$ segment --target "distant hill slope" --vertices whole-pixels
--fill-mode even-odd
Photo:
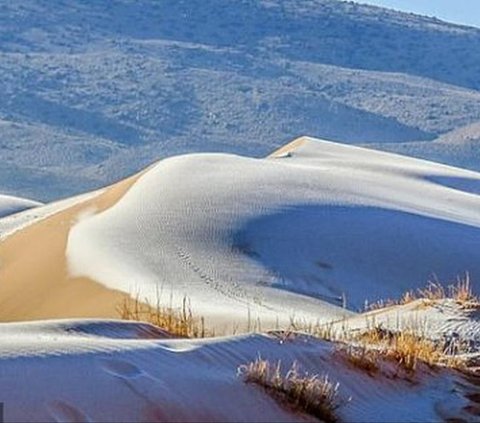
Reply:
[[[378,7],[334,0],[249,0],[245,1],[219,0],[161,2],[149,0],[125,0],[112,2],[29,0],[3,5],[1,24],[1,46],[5,52],[46,52],[83,53],[91,49],[92,45],[109,40],[143,40],[160,39],[223,47],[231,47],[250,52],[268,49],[270,54],[277,53],[289,59],[330,64],[344,67],[414,74],[453,84],[476,89],[480,89],[480,56],[476,53],[480,39],[480,29],[445,23],[436,19],[394,11]]]
[[[0,134],[0,189],[51,200],[103,185],[138,170],[157,158],[193,151],[222,151],[260,156],[302,133],[346,143],[385,143],[428,142],[447,132],[480,121],[480,30],[429,18],[335,0],[287,0],[243,1],[197,0],[169,2],[124,0],[111,2],[44,0],[25,0],[0,4]]]

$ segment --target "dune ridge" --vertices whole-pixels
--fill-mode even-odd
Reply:
[[[178,307],[187,296],[195,314],[205,318],[208,326],[241,330],[255,321],[265,329],[289,325],[293,319],[315,323],[342,319],[351,316],[367,301],[397,297],[410,289],[423,286],[432,272],[447,280],[467,270],[474,276],[480,273],[479,264],[480,198],[474,191],[480,184],[480,177],[477,173],[419,160],[361,148],[301,137],[264,159],[257,159],[225,154],[193,154],[166,159],[94,196],[17,231],[0,243],[0,279],[7,281],[0,286],[0,317],[3,321],[68,317],[118,317],[117,305],[128,296],[137,296],[155,305],[160,294],[162,302]]]

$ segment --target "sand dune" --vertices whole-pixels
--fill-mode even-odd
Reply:
[[[284,342],[274,335],[249,335],[208,340],[167,340],[160,332],[152,339],[145,339],[146,325],[109,321],[51,321],[40,323],[21,323],[0,326],[0,337],[9,336],[10,342],[0,344],[0,369],[2,380],[0,395],[5,404],[5,421],[263,421],[316,421],[310,417],[281,406],[259,387],[246,384],[237,375],[238,367],[261,356],[274,362],[280,359],[286,368],[298,359],[302,370],[315,374],[328,374],[331,380],[339,383],[339,394],[344,403],[337,413],[343,421],[444,421],[454,417],[474,422],[475,416],[466,410],[477,407],[479,387],[448,370],[435,372],[423,367],[417,371],[413,380],[394,377],[395,369],[387,366],[375,377],[350,366],[339,357],[330,343],[299,335]],[[154,334],[156,329],[151,327],[150,334]]]
[[[4,195],[0,195],[0,218],[31,208],[40,206],[41,203],[34,201],[26,199],[10,196]]]
[[[422,286],[433,273],[446,281],[467,270],[474,280],[480,273],[480,198],[477,194],[480,174],[409,158],[304,137],[294,141],[265,159],[256,159],[224,154],[195,154],[165,159],[142,173],[78,201],[17,230],[0,243],[0,279],[0,317],[3,321],[66,317],[118,317],[117,306],[126,295],[137,295],[154,303],[160,295],[163,302],[178,306],[186,295],[190,298],[194,312],[205,317],[209,326],[241,327],[249,320],[261,321],[266,329],[288,324],[294,319],[312,322],[339,320],[352,315],[343,305],[354,311],[361,308],[365,300],[398,297],[406,290]]]
[[[477,359],[480,331],[478,312],[449,299],[426,304],[417,301],[363,314],[355,313],[365,299],[396,298],[405,290],[422,286],[431,272],[447,279],[469,269],[473,283],[480,274],[480,174],[418,160],[301,137],[262,160],[223,154],[196,154],[170,158],[106,189],[19,213],[0,220],[0,320],[0,348],[0,395],[7,421],[313,421],[310,417],[278,404],[264,389],[244,383],[237,373],[238,367],[259,357],[275,362],[280,359],[286,369],[295,361],[310,374],[326,375],[338,384],[342,407],[336,412],[343,421],[474,421],[478,413],[479,379],[447,368],[434,370],[420,363],[413,374],[402,375],[396,363],[383,361],[374,377],[343,359],[336,344],[297,333],[250,334],[199,340],[177,339],[162,329],[143,323],[112,320],[118,316],[117,306],[130,295],[174,305],[188,295],[193,309],[217,334],[247,330],[252,320],[259,323],[258,329],[290,327],[291,323],[332,323],[331,331],[362,330],[376,324],[391,330],[405,329],[414,320],[423,336],[441,343],[446,334],[455,333],[473,345],[468,357]],[[417,324],[428,320],[428,327]]]
[[[87,217],[74,226],[70,232],[67,248],[68,268],[74,276],[87,276],[111,288],[133,293],[137,292],[154,301],[159,285],[168,299],[171,294],[178,305],[184,295],[189,295],[195,310],[206,317],[240,319],[249,311],[254,316],[272,322],[293,314],[309,320],[341,317],[340,310],[326,304],[342,305],[342,295],[353,310],[362,307],[365,300],[399,296],[406,290],[423,286],[434,272],[440,279],[448,280],[467,270],[475,277],[480,271],[479,263],[480,239],[480,197],[474,192],[480,183],[478,174],[431,163],[344,145],[304,138],[294,142],[265,160],[222,154],[203,154],[180,156],[162,161],[136,182],[125,196],[106,212]]]
[[[68,202],[65,209],[62,205],[57,212],[49,210],[46,217],[36,221],[34,215],[22,222],[23,229],[17,230],[0,243],[0,260],[2,264],[0,271],[0,319],[4,321],[27,320],[57,317],[117,317],[116,307],[125,295],[105,288],[87,278],[72,278],[67,270],[65,255],[65,249],[70,228],[79,214],[91,211],[99,212],[113,205],[129,188],[139,176],[134,176],[111,187],[97,195],[81,197],[72,207]],[[42,209],[36,211],[36,215],[42,215]]]

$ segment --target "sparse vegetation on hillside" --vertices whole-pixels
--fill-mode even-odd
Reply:
[[[375,353],[379,359],[383,359],[392,360],[408,372],[413,372],[416,368],[419,360],[430,366],[442,364],[453,364],[445,359],[441,349],[433,342],[421,336],[410,330],[399,331],[395,332],[383,330],[378,327],[360,334],[358,338],[362,340],[362,348],[369,349]]]
[[[340,329],[338,322],[334,331],[333,325],[319,325],[308,332],[320,338],[338,343],[338,353],[354,366],[372,374],[377,371],[382,360],[392,361],[398,364],[401,368],[410,373],[415,371],[419,362],[423,362],[429,366],[445,366],[460,369],[465,368],[465,359],[459,356],[467,342],[461,339],[456,339],[454,345],[447,339],[434,341],[428,337],[427,322],[416,321],[411,323],[411,327],[394,330],[385,329],[382,325],[374,324],[360,332],[349,329],[347,323]],[[416,301],[426,306],[434,304],[443,300],[451,300],[457,303],[462,309],[480,308],[480,300],[473,292],[470,276],[467,272],[463,277],[458,277],[456,283],[445,287],[437,281],[429,283],[426,288],[408,292],[396,301],[390,300],[378,302],[369,308],[377,310],[396,305],[403,305]]]
[[[172,334],[181,337],[186,337],[199,338],[214,335],[206,331],[203,317],[198,318],[193,315],[189,299],[185,296],[180,307],[176,308],[172,306],[164,307],[158,299],[154,306],[146,300],[141,301],[137,295],[136,298],[126,297],[122,303],[118,305],[117,310],[121,319],[147,322],[167,331]]]
[[[349,344],[343,344],[337,349],[337,353],[342,357],[350,364],[354,367],[362,370],[373,376],[377,372],[379,368],[379,356],[378,351],[368,348],[364,345],[360,346]]]
[[[469,273],[467,271],[465,275],[457,277],[456,282],[445,287],[437,280],[429,281],[426,287],[415,291],[411,290],[406,292],[399,300],[381,300],[366,306],[367,311],[377,310],[391,306],[407,304],[416,300],[422,300],[427,303],[448,299],[454,300],[464,308],[475,308],[480,307],[480,298],[474,294]]]
[[[442,366],[459,369],[464,367],[464,361],[455,354],[451,355],[446,353],[443,346],[421,334],[421,328],[413,328],[395,331],[387,330],[378,325],[359,333],[345,330],[339,335],[327,339],[338,343],[337,352],[355,367],[366,371],[371,374],[375,373],[379,368],[379,364],[382,360],[396,363],[401,368],[409,373],[413,373],[421,362],[431,367]]]
[[[445,366],[455,368],[464,368],[464,362],[458,356],[457,351],[453,354],[445,350],[445,345],[440,342],[435,342],[427,337],[426,322],[414,322],[411,327],[392,331],[374,323],[361,332],[350,330],[346,321],[341,327],[337,324],[315,324],[297,321],[292,318],[288,330],[275,332],[284,342],[297,332],[303,332],[336,343],[338,352],[348,363],[373,375],[379,370],[381,361],[393,362],[408,373],[412,373],[416,370],[418,363],[422,362],[429,366]],[[206,330],[204,320],[194,316],[188,298],[184,296],[181,307],[163,306],[158,299],[154,306],[146,300],[140,301],[138,297],[125,299],[117,308],[121,319],[144,321],[152,324],[180,337],[199,337],[214,336],[214,334]],[[469,276],[467,273],[464,278],[459,278],[456,284],[445,288],[438,283],[431,282],[426,288],[414,293],[410,291],[394,304],[404,304],[421,299],[427,303],[447,299],[452,299],[464,307],[478,306],[479,300],[473,293]],[[249,381],[257,380],[260,385],[271,385],[271,389],[277,389],[281,380],[279,368],[273,369],[271,364],[262,360],[257,361],[241,368],[242,372]],[[308,383],[299,376],[298,371],[294,369],[287,373],[290,379],[286,382],[289,387],[293,383],[304,383],[309,387],[313,383],[313,379]],[[260,322],[252,326],[248,315],[248,332],[262,331]],[[280,385],[286,390],[286,385]]]
[[[239,367],[238,372],[243,378],[246,383],[253,383],[263,388],[274,398],[282,404],[287,405],[298,411],[304,412],[314,416],[327,423],[338,421],[337,411],[343,403],[339,398],[339,384],[330,381],[328,375],[321,376],[317,375],[310,375],[307,373],[301,373],[296,363],[285,373],[282,372],[280,361],[274,364],[266,360],[259,358],[254,361],[245,365]]]

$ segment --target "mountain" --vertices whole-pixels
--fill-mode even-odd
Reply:
[[[457,146],[454,155],[441,146],[441,158],[434,140],[445,134],[480,121],[480,29],[450,24],[435,19],[352,3],[329,0],[184,1],[170,2],[122,0],[107,2],[48,0],[24,0],[0,5],[0,86],[3,94],[0,104],[0,192],[51,201],[96,188],[138,171],[157,159],[188,152],[216,151],[261,157],[293,138],[306,134],[347,143],[373,143],[377,148],[396,149],[397,142],[406,153],[457,164],[461,155],[470,157],[466,166],[477,169],[480,162],[476,148]]]

